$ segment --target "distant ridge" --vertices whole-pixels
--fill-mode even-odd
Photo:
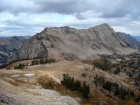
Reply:
[[[140,49],[140,42],[135,39],[135,38],[128,34],[120,32],[115,32],[124,40],[132,47],[138,49]]]
[[[0,38],[9,38],[14,37],[14,36],[0,36]],[[15,36],[17,37],[25,37],[23,38],[28,39],[32,36]]]
[[[140,36],[131,36],[136,39],[138,39],[136,40],[140,42]]]
[[[16,52],[18,48],[20,48],[25,40],[25,38],[20,36],[12,36],[14,37],[4,38],[0,38],[0,65],[5,64],[9,62],[9,58],[10,60]]]

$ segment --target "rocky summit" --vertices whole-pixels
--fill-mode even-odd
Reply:
[[[9,59],[11,59],[17,50],[17,49],[21,47],[21,46],[25,40],[26,39],[22,37],[18,37],[14,36],[15,37],[4,38],[0,38],[0,65],[8,63]]]
[[[66,59],[70,60],[79,59],[92,59],[96,56],[100,54],[114,54],[112,53],[125,54],[130,53],[136,51],[127,44],[122,38],[117,35],[111,27],[107,24],[102,24],[97,26],[86,29],[80,29],[72,28],[67,26],[61,27],[57,27],[45,28],[42,32],[38,33],[25,42],[15,55],[13,59],[13,60],[30,59],[35,58],[48,57],[58,59]]]

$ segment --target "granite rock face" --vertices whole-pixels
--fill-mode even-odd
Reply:
[[[125,33],[117,32],[115,33],[117,34],[124,40],[133,48],[140,49],[140,42],[138,41],[130,35]]]
[[[134,52],[135,50],[129,47],[129,45],[121,38],[120,38],[108,24],[102,24],[97,26],[86,29],[80,29],[72,28],[67,26],[61,27],[57,27],[45,28],[42,32],[38,33],[31,38],[23,44],[23,45],[18,51],[14,57],[13,60],[25,59],[29,59],[43,57],[47,57],[59,59],[67,59],[71,60],[78,59],[93,59],[94,56],[100,54],[111,54],[115,53],[124,54]]]
[[[20,36],[20,37],[13,36],[15,37],[5,38],[0,38],[0,64],[4,64],[8,63],[9,59],[11,59],[16,52],[18,48],[20,48],[25,40],[26,39]]]

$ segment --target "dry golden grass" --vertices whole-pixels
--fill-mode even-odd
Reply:
[[[43,88],[47,89],[51,89],[57,91],[63,95],[68,95],[74,98],[77,97],[81,98],[82,99],[82,103],[80,104],[84,105],[88,103],[89,103],[91,102],[87,99],[84,99],[82,96],[82,94],[76,91],[72,91],[64,87],[60,84],[59,84],[56,82],[54,82],[56,81],[51,78],[47,76],[42,76],[38,78],[38,82]],[[92,105],[94,104],[90,104],[88,105]]]
[[[133,78],[128,78],[124,80],[121,80],[129,84],[135,79]]]
[[[28,62],[28,64],[31,64],[32,60],[25,60],[21,61],[15,62],[11,64],[4,68],[9,68],[10,66],[10,69],[15,69],[13,68],[21,63],[22,65],[24,62],[25,66]]]
[[[131,100],[126,101],[124,105],[140,105],[133,100],[134,99],[129,99]]]
[[[15,86],[18,86],[18,83],[14,81],[9,81],[9,83]]]
[[[93,98],[89,100],[87,99],[83,99],[81,93],[75,91],[71,91],[62,86],[57,80],[61,80],[63,76],[61,76],[65,73],[67,73],[71,76],[74,76],[74,78],[81,81],[81,82],[85,81],[90,84],[90,80],[93,81],[96,74],[99,75],[104,75],[108,76],[109,74],[103,71],[97,70],[92,71],[92,66],[89,67],[85,64],[92,65],[92,61],[86,60],[85,59],[84,63],[78,62],[60,62],[52,63],[50,66],[49,64],[37,66],[29,66],[29,68],[25,70],[9,70],[1,71],[0,74],[1,72],[0,76],[6,77],[10,77],[10,76],[15,74],[19,74],[22,76],[14,79],[12,78],[15,82],[11,81],[9,83],[16,86],[23,86],[27,84],[33,83],[33,82],[35,83],[34,85],[35,87],[37,83],[39,83],[39,87],[41,86],[47,89],[51,89],[59,92],[63,95],[68,95],[74,98],[77,97],[81,98],[82,100],[82,105],[98,105],[100,101],[104,101],[108,103],[108,105],[123,105],[119,104],[123,102],[123,101],[119,99],[117,100],[104,95],[104,94],[99,91],[95,91],[99,89],[93,85],[92,86],[93,91],[92,92]],[[137,105],[133,100],[129,100],[122,104],[124,105]],[[28,73],[34,73],[35,75],[35,77],[28,78],[28,77],[23,76],[21,75]],[[22,61],[17,63],[12,64],[12,66],[17,65],[20,63],[29,63],[27,59],[26,61]],[[130,79],[127,79],[123,82],[129,83],[133,80]],[[81,73],[86,73],[88,76],[86,78],[81,76],[83,74]],[[121,79],[119,80],[123,81],[123,79],[119,77],[115,79]],[[25,80],[31,80],[26,82]],[[88,78],[90,75],[90,79]],[[35,82],[33,81],[36,80]]]
[[[59,84],[54,80],[51,78],[47,76],[43,76],[39,77],[37,81],[42,87],[46,89],[50,89],[55,90],[60,92],[64,90],[63,86]]]
[[[83,60],[82,62],[86,64],[88,64],[92,66],[93,66],[93,61],[89,60]]]

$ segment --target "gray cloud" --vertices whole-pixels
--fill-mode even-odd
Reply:
[[[107,3],[103,10],[103,15],[101,15],[105,18],[113,18],[117,17],[115,18],[121,17],[125,17],[123,16],[129,15],[133,18],[134,17],[138,17],[140,14],[140,12],[137,11],[140,10],[140,5],[139,7],[140,1],[140,0],[118,0],[116,1],[112,1],[109,5],[109,2],[107,2]],[[110,0],[106,0],[108,1]]]
[[[85,11],[91,8],[88,7],[88,3],[82,0],[68,0],[64,1],[60,0],[56,1],[45,1],[45,0],[42,2],[38,1],[34,3],[37,3],[40,7],[40,11],[38,12],[51,12],[63,14],[67,14],[80,13]]]
[[[115,0],[117,1],[111,0],[0,0],[0,5],[1,3],[0,10],[0,22],[1,32],[3,31],[12,30],[12,27],[11,29],[5,28],[1,28],[4,26],[11,26],[22,27],[26,29],[25,34],[29,31],[29,33],[33,33],[31,31],[39,30],[44,28],[45,27],[59,26],[66,25],[73,26],[79,28],[86,28],[94,26],[98,24],[104,23],[108,23],[113,27],[114,27],[118,30],[120,28],[126,32],[135,33],[140,34],[140,30],[136,27],[140,27],[140,8],[139,3],[140,5],[140,0]],[[35,27],[41,27],[39,28],[33,28]],[[29,30],[29,29],[33,29],[34,30]],[[15,31],[10,31],[13,32],[17,32]]]
[[[114,18],[123,17],[129,14],[133,14],[132,18],[133,17],[138,17],[139,14],[140,16],[140,11],[139,13],[140,8],[139,3],[140,5],[140,0],[119,0],[115,1],[111,0],[87,0],[89,1],[81,0],[23,0],[19,0],[15,1],[11,0],[0,0],[0,4],[1,4],[0,8],[0,12],[7,11],[11,13],[16,14],[23,12],[28,13],[50,13],[67,14],[73,14],[73,16],[76,12],[76,15],[75,16],[80,19],[84,19],[86,16],[85,17],[79,14],[90,10],[93,11],[98,12],[102,12],[102,14],[101,16],[105,18]]]
[[[76,13],[75,15],[77,19],[82,20],[86,19],[86,16],[81,15],[80,13]]]
[[[4,1],[1,0],[0,3],[1,4],[0,8],[0,12],[7,11],[8,11],[15,14],[22,12],[37,13],[41,13],[48,12],[52,13],[67,14],[79,13],[80,11],[80,13],[90,9],[89,4],[89,3],[83,0],[52,0],[54,1],[50,0],[25,0],[23,3],[23,0],[19,0],[18,4],[16,0],[16,2],[12,0]]]

